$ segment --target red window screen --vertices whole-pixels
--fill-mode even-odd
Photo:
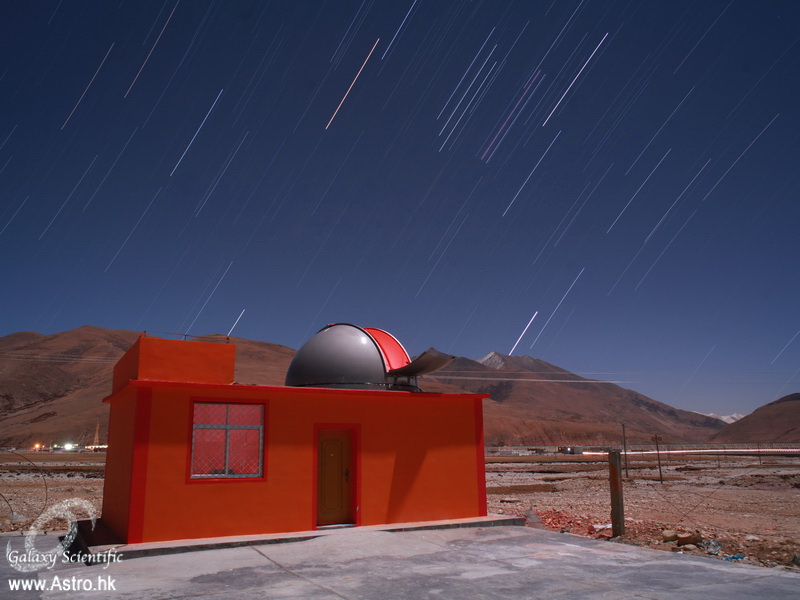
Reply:
[[[228,478],[259,477],[263,472],[264,405],[196,402],[193,409],[193,428],[191,474],[191,478]]]

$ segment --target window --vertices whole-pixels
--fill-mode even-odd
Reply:
[[[195,402],[193,408],[193,421],[191,478],[229,478],[260,477],[263,473],[264,405],[223,403]]]

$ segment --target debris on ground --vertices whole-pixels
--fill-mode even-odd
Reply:
[[[579,470],[581,463],[569,462],[561,473],[557,463],[549,459],[545,469],[515,470],[512,462],[507,473],[496,463],[491,473],[487,473],[487,486],[504,486],[503,495],[489,494],[489,513],[496,513],[501,506],[504,513],[525,516],[527,521],[550,530],[599,539],[609,539],[660,550],[740,561],[748,564],[800,571],[800,497],[795,483],[800,479],[797,457],[765,457],[761,465],[755,457],[703,458],[683,456],[663,466],[665,473],[679,471],[686,480],[667,480],[663,485],[657,481],[657,463],[631,462],[630,476],[624,479],[625,532],[620,538],[612,538],[610,529],[605,526],[610,515],[610,496],[608,476],[597,470],[598,463],[587,463],[585,473]],[[545,481],[552,484],[558,477],[556,489],[547,493],[520,491],[523,486],[529,490]],[[517,503],[500,503],[500,499],[519,498]],[[678,535],[685,535],[683,545],[677,545]]]

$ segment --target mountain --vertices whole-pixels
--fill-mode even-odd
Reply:
[[[730,415],[724,416],[719,416],[713,413],[707,413],[709,414],[702,413],[698,413],[703,415],[718,419],[728,424],[733,423],[746,416],[738,413],[734,413]]]
[[[600,444],[621,442],[623,421],[629,443],[646,442],[657,432],[666,442],[705,441],[726,425],[717,419],[674,408],[617,385],[586,379],[543,361],[529,357],[515,357],[492,353],[477,361],[460,357],[445,368],[419,382],[425,391],[457,393],[478,392],[492,395],[484,403],[486,441],[490,444]],[[91,443],[98,423],[102,442],[107,436],[108,405],[100,401],[110,393],[113,366],[141,333],[86,326],[52,335],[20,332],[0,338],[0,445],[26,446],[35,443]],[[243,384],[282,385],[295,351],[281,345],[211,334],[196,340],[237,344],[236,381]]]
[[[425,390],[439,391],[426,382],[432,380],[474,392],[491,394],[491,399],[485,403],[485,435],[487,443],[526,444],[541,445],[618,443],[622,441],[622,422],[625,426],[628,443],[649,443],[656,432],[667,442],[703,442],[726,425],[718,419],[675,408],[614,384],[586,379],[544,361],[526,356],[514,357],[494,352],[477,361],[459,358],[426,380]]]
[[[714,442],[800,442],[800,393],[793,393],[760,407],[750,414],[729,425],[710,439]]]
[[[26,446],[39,442],[45,444],[70,442],[86,444],[92,443],[98,423],[100,441],[107,440],[108,405],[100,401],[111,392],[113,366],[142,333],[131,331],[117,331],[89,326],[47,336],[36,333],[20,332],[0,338],[0,445]],[[217,335],[195,338],[201,341],[225,343],[229,341],[237,345],[235,381],[243,383],[282,386],[286,370],[296,351],[280,345]]]
[[[47,336],[36,333],[22,332],[0,338],[0,444],[65,442],[60,437],[50,440],[53,435],[68,436],[71,441],[91,442],[98,422],[104,439],[107,426],[107,407],[99,401],[109,393],[113,367],[118,359],[136,339],[138,333],[126,331],[111,331],[86,325],[78,329]]]

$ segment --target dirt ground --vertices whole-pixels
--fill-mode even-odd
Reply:
[[[763,566],[800,570],[800,456],[728,456],[678,455],[663,457],[662,466],[663,484],[654,457],[630,458],[623,482],[625,533],[614,541],[664,550],[705,555],[720,543],[716,557]],[[524,515],[529,525],[589,537],[611,539],[610,517],[611,503],[606,456],[544,456],[489,458],[486,466],[489,513]],[[91,502],[98,517],[101,510],[105,453],[58,454],[40,453],[23,454],[0,452],[0,531],[26,531],[45,508],[64,500],[78,498]],[[694,549],[663,541],[664,529],[680,533],[699,532],[703,541]],[[56,519],[46,524],[45,530],[64,530],[67,522]],[[78,510],[76,518],[89,517]]]
[[[678,551],[765,566],[800,570],[800,456],[744,456],[675,455],[663,457],[662,465],[663,484],[659,478],[658,463],[652,457],[629,459],[627,477],[623,468],[623,490],[625,534],[615,541],[669,551]],[[542,457],[519,457],[532,462],[503,462],[487,464],[487,486],[490,513],[526,515],[529,525],[595,538],[610,538],[611,498],[606,457]],[[663,530],[685,533],[699,532],[703,542],[698,547],[687,549],[673,541],[664,542]]]
[[[79,498],[90,502],[98,518],[101,512],[105,453],[70,453],[58,454],[45,452],[25,453],[0,452],[0,532],[27,531],[35,520],[45,509],[63,500]],[[44,525],[43,531],[64,530],[68,524],[62,519],[56,519]],[[86,512],[76,511],[75,516],[80,519],[91,517]]]

